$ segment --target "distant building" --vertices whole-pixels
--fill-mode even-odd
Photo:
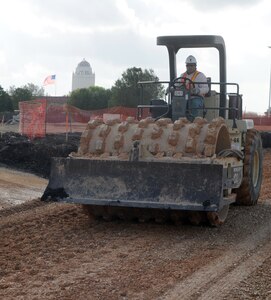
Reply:
[[[92,72],[92,69],[89,63],[84,58],[78,65],[75,72],[73,72],[72,79],[72,91],[82,88],[87,88],[91,86],[95,86],[95,73]]]

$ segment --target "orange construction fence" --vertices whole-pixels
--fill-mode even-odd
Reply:
[[[244,119],[252,119],[254,123],[255,128],[260,131],[271,131],[271,116],[269,115],[260,115],[249,113],[244,113],[243,116]]]
[[[121,106],[89,111],[83,110],[67,104],[68,97],[46,97],[30,101],[19,102],[20,116],[20,122],[19,127],[20,133],[29,137],[30,138],[39,137],[43,137],[47,134],[56,133],[83,132],[88,122],[93,119],[101,118],[105,121],[112,118],[117,118],[123,120],[130,116],[137,118],[137,108],[120,107]],[[243,118],[253,119],[256,129],[263,131],[271,131],[271,116],[265,115],[260,115],[249,113],[244,113]],[[148,117],[148,110],[143,110],[143,115],[140,117]]]
[[[131,116],[136,118],[137,114],[137,108],[120,107],[121,106],[89,111],[79,109],[73,106],[67,104],[67,97],[48,97],[29,101],[19,102],[20,118],[19,130],[21,134],[28,136],[29,138],[40,137],[44,137],[46,134],[55,133],[82,132],[86,128],[86,124],[91,120],[101,118],[105,121],[109,119],[116,118],[120,119],[123,121],[127,119],[127,117]],[[149,112],[145,111],[143,117],[147,116]]]

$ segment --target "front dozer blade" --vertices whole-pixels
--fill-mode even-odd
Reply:
[[[98,160],[64,158],[53,158],[49,183],[41,199],[93,205],[114,206],[146,208],[154,208],[201,211],[218,211],[224,206],[223,191],[223,166],[214,164],[200,163],[162,162],[130,161]]]

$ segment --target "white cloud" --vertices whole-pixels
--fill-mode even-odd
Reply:
[[[96,83],[101,86],[110,87],[121,75],[126,68],[134,66],[145,68],[152,68],[162,80],[167,80],[169,73],[166,47],[156,46],[156,37],[162,35],[214,34],[223,36],[226,41],[228,69],[228,80],[238,82],[246,104],[247,109],[262,112],[267,109],[269,88],[269,69],[271,61],[271,49],[266,48],[271,42],[268,34],[271,23],[271,2],[267,0],[225,0],[221,1],[209,0],[204,1],[198,0],[111,0],[80,0],[76,1],[66,0],[27,0],[23,1],[15,0],[8,0],[1,6],[0,31],[1,40],[0,57],[0,85],[7,89],[12,85],[21,86],[29,82],[41,85],[45,77],[50,74],[57,73],[57,90],[59,94],[67,94],[71,88],[71,76],[79,61],[84,57],[89,61],[96,75]],[[205,51],[196,52],[199,63],[199,68],[213,78],[217,78],[217,62],[216,53]],[[178,66],[178,74],[182,69],[185,53],[179,57]]]

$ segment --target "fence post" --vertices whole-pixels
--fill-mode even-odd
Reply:
[[[68,142],[68,127],[69,123],[68,125],[69,119],[68,121],[69,117],[68,112],[66,109],[65,123],[66,138],[66,142]]]

